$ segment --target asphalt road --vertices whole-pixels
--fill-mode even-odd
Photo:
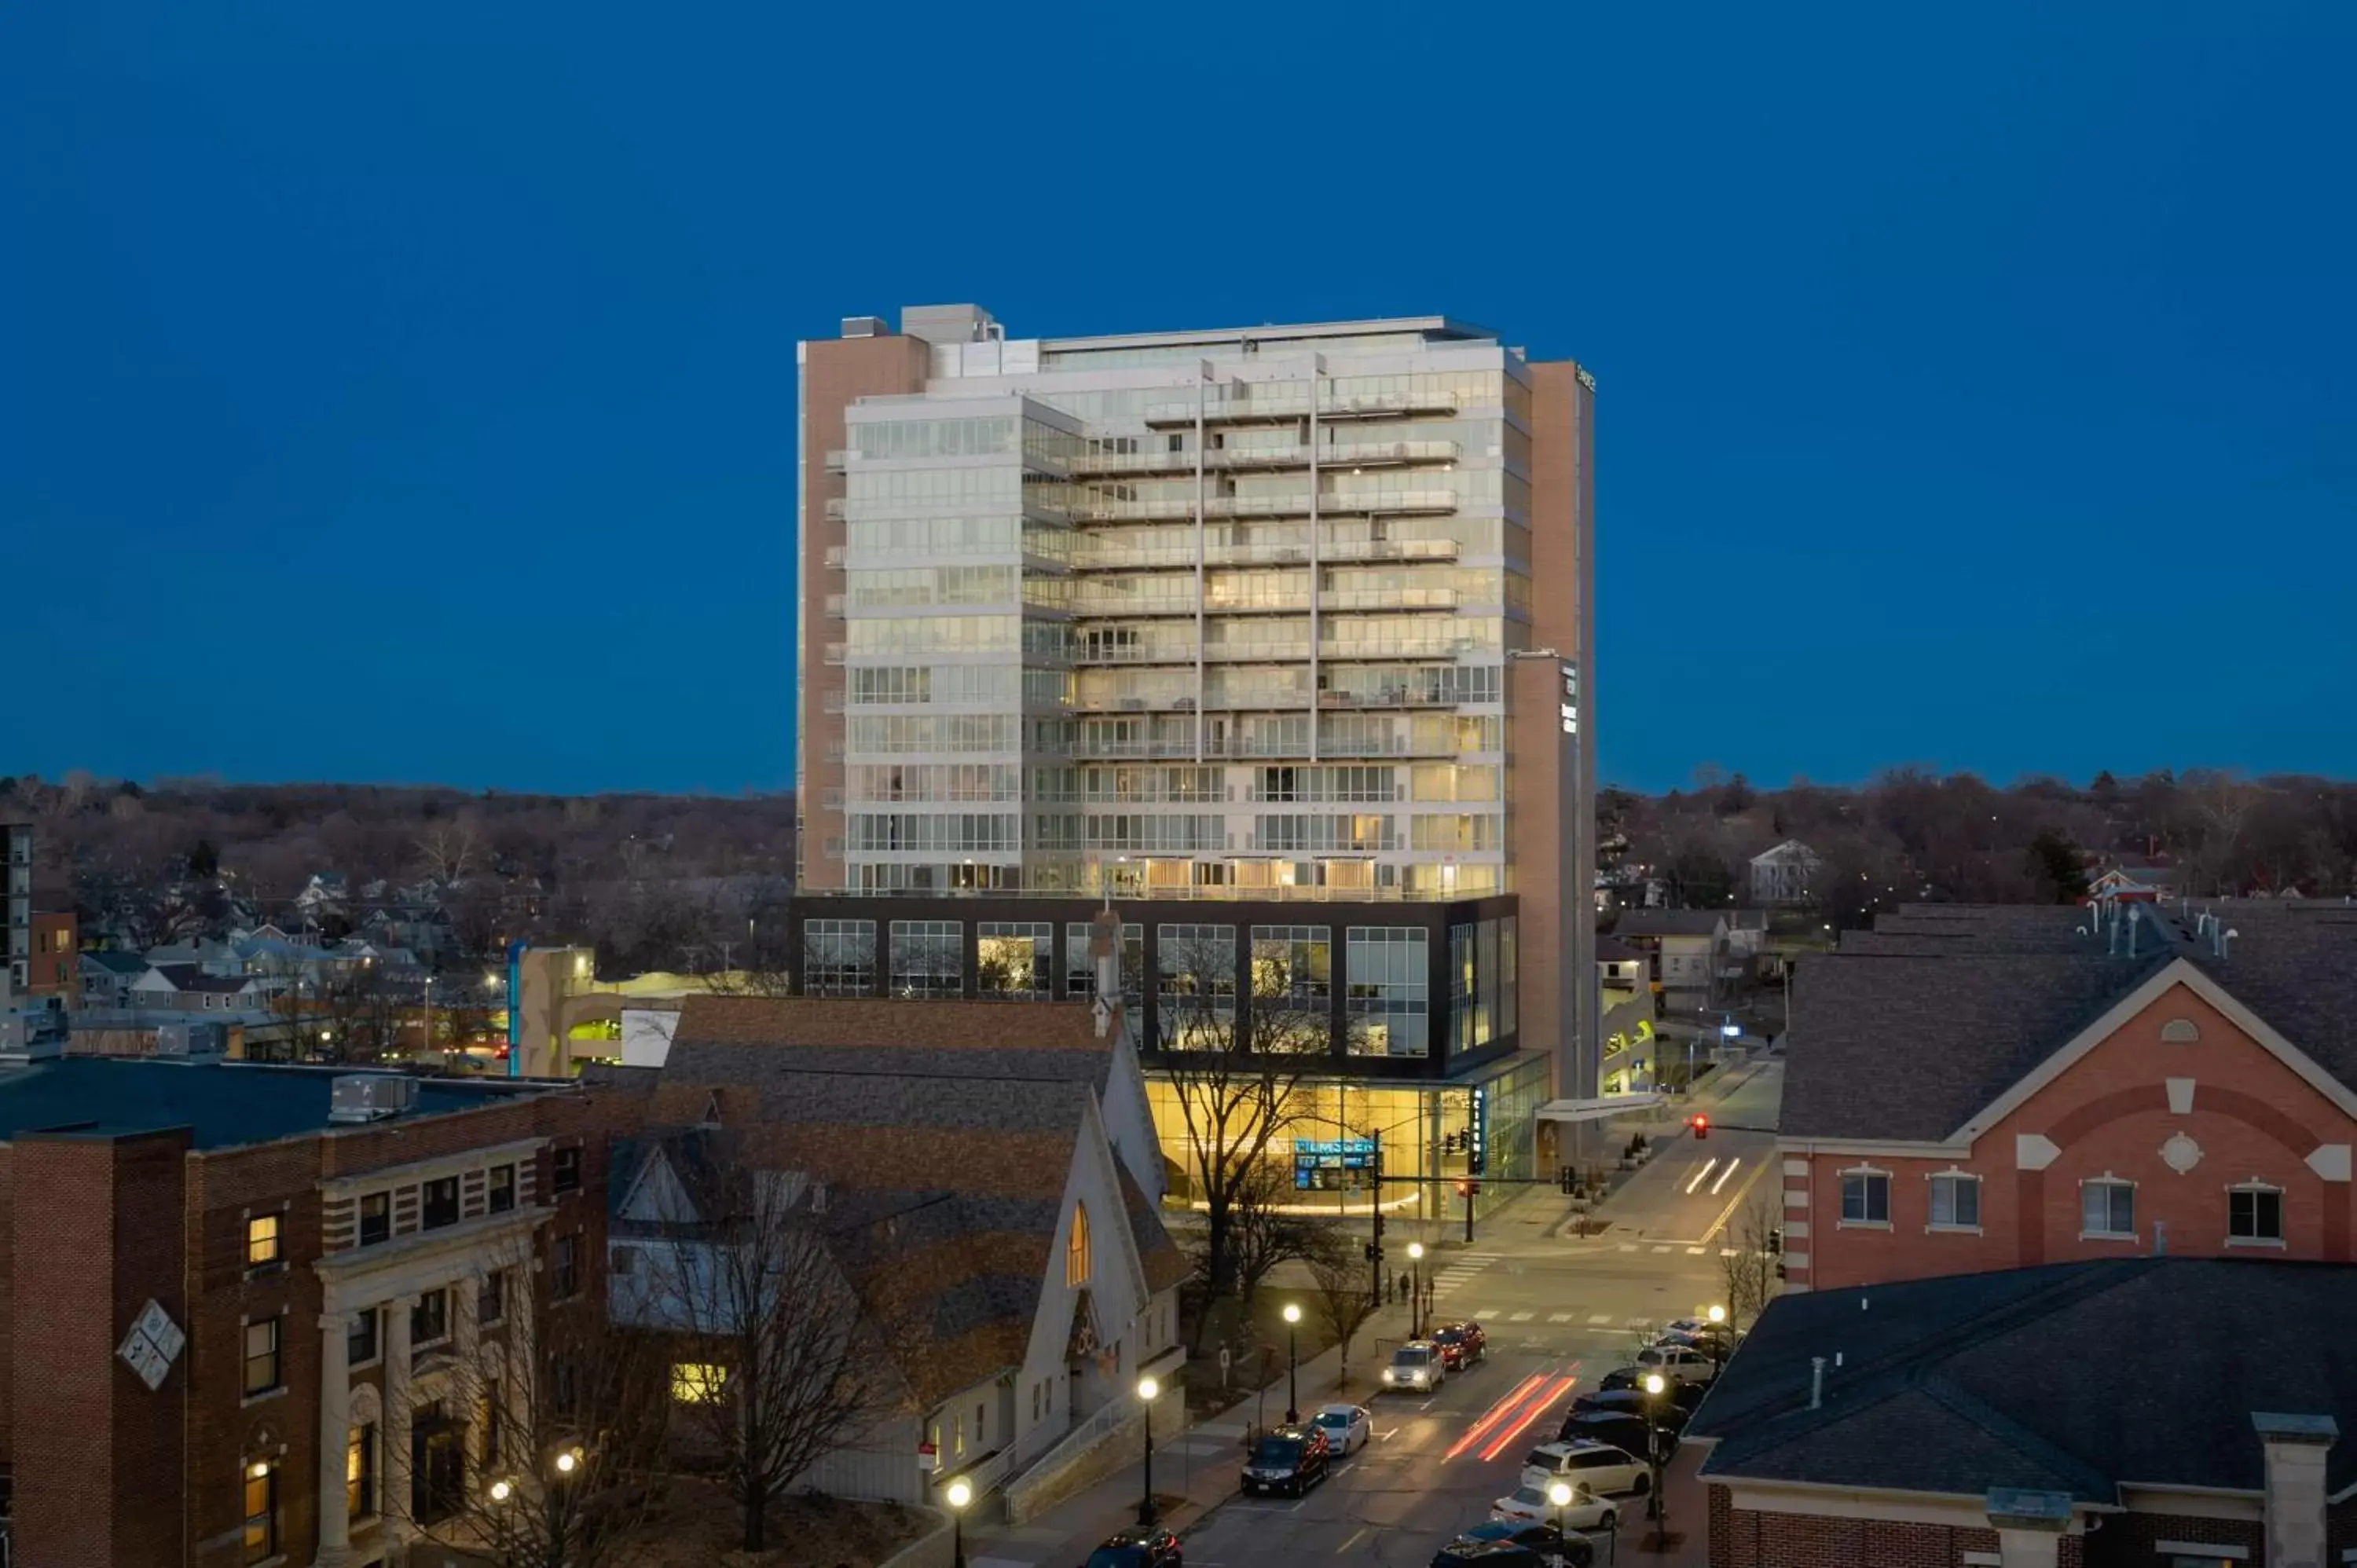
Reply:
[[[1552,1435],[1572,1397],[1631,1359],[1651,1326],[1695,1312],[1719,1296],[1730,1220],[1772,1163],[1772,1133],[1716,1131],[1697,1144],[1674,1122],[1678,1142],[1640,1172],[1605,1209],[1614,1227],[1599,1237],[1574,1241],[1521,1233],[1435,1254],[1440,1318],[1475,1316],[1489,1329],[1489,1362],[1449,1381],[1436,1397],[1360,1396],[1373,1410],[1375,1439],[1303,1499],[1235,1497],[1188,1530],[1188,1568],[1258,1568],[1325,1563],[1422,1568],[1453,1535],[1488,1517],[1492,1500],[1515,1488],[1523,1455]],[[1781,1063],[1757,1069],[1709,1113],[1715,1122],[1773,1127],[1781,1088]],[[1236,1465],[1240,1456],[1234,1441],[1199,1440],[1189,1452],[1194,1465]],[[1624,1505],[1618,1544],[1629,1553],[1643,1527],[1641,1500]],[[1388,1359],[1388,1342],[1359,1352],[1362,1370]],[[1329,1398],[1330,1390],[1303,1388],[1304,1414]]]

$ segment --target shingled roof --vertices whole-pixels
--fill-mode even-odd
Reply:
[[[1061,1216],[1064,1191],[1093,1101],[1108,1080],[1114,1042],[1096,1036],[1090,1008],[1070,1004],[698,997],[687,1001],[674,1043],[656,1082],[649,1124],[676,1130],[649,1141],[674,1158],[708,1159],[716,1138],[757,1168],[796,1171],[828,1187],[827,1229],[847,1274],[870,1300],[888,1299],[923,1332],[901,1339],[894,1353],[916,1399],[928,1404],[1023,1362]],[[1151,1294],[1177,1283],[1189,1269],[1149,1199],[1114,1157],[1124,1208]],[[717,1101],[725,1130],[698,1128]]]
[[[1996,1486],[2061,1490],[2084,1502],[2118,1506],[2123,1487],[2189,1487],[2259,1493],[2265,1459],[2251,1413],[2332,1414],[2344,1433],[2357,1431],[2357,1346],[2319,1328],[2342,1318],[2357,1292],[2357,1266],[2268,1261],[2150,1257],[2061,1264],[1782,1296],[1770,1305],[1686,1427],[1687,1439],[1713,1442],[1704,1476],[1981,1497]],[[2328,1458],[2328,1491],[2357,1484],[2357,1444],[2341,1442]],[[1809,1408],[1813,1357],[1825,1360],[1823,1405]]]
[[[1878,921],[1873,932],[1846,934],[1839,951],[1801,959],[1792,980],[1792,1014],[1780,1129],[1789,1138],[1944,1139],[2143,983],[2180,959],[2193,965],[2343,1083],[2357,1090],[2357,921],[2234,912],[2241,931],[2222,955],[2193,935],[2183,916],[2142,906],[2134,954],[2110,940],[2099,916],[2083,907],[1908,907]]]
[[[1717,930],[1724,918],[1720,912],[1711,910],[1641,908],[1622,912],[1610,933],[1619,938],[1656,938],[1665,936],[1709,936]]]

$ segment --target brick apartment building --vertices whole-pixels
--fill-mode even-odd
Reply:
[[[2357,1347],[2335,1329],[2357,1300],[2357,1267],[2274,1261],[2142,1257],[2076,1262],[1810,1293],[1772,1302],[1693,1417],[1684,1438],[1705,1451],[1710,1568],[1789,1568],[1822,1564],[1914,1568],[2314,1568],[2357,1558]]]
[[[2213,911],[2146,903],[2076,908],[1912,907],[1798,966],[1781,1127],[1786,1270],[1792,1289],[1819,1289],[2078,1260],[2179,1254],[2351,1261],[2357,1086],[2357,908],[2236,906]]]
[[[80,1001],[78,918],[72,910],[35,910],[29,918],[30,937],[25,994],[35,1005],[76,1006]]]
[[[615,1095],[572,1085],[425,1079],[213,1061],[28,1058],[0,1059],[0,1456],[10,1487],[14,1561],[54,1568],[380,1563],[414,1532],[420,1477],[464,1486],[487,1436],[447,1395],[454,1359],[490,1342],[522,1346],[576,1299],[588,1313],[603,1299],[606,1122],[627,1108]]]

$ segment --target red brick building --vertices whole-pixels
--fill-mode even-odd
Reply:
[[[487,1436],[443,1395],[452,1360],[488,1340],[527,1345],[557,1313],[602,1311],[606,1123],[628,1109],[615,1095],[576,1086],[410,1079],[245,1064],[23,1058],[0,1063],[0,1458],[9,1481],[14,1561],[54,1568],[379,1563],[414,1532],[423,1470],[462,1483]]]
[[[1821,1289],[2069,1261],[2169,1254],[2351,1261],[2357,1197],[2350,1177],[2357,1128],[2357,908],[2264,908],[2242,904],[2213,920],[2199,910],[2146,905],[2083,908],[1911,908],[1799,966],[1781,1127],[1785,1261],[1790,1289]]]
[[[58,1005],[70,1007],[80,1004],[78,958],[78,917],[71,911],[36,911],[31,916],[26,994],[39,1005],[53,998]]]
[[[2357,1348],[2340,1331],[2357,1299],[2357,1268],[2328,1264],[2169,1257],[2114,1259],[1811,1293],[1772,1302],[1694,1416],[1684,1438],[1703,1449],[1711,1568],[2310,1568],[2357,1560],[2357,1444],[2342,1437],[2357,1422]]]

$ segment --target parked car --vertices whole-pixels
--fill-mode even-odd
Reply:
[[[1602,1375],[1597,1385],[1598,1391],[1641,1389],[1644,1378],[1656,1369],[1642,1366],[1632,1365],[1618,1368]]]
[[[1555,1480],[1566,1480],[1600,1495],[1642,1494],[1651,1489],[1650,1466],[1641,1448],[1635,1453],[1588,1439],[1578,1438],[1543,1444],[1526,1455],[1521,1485],[1544,1490]]]
[[[1642,1457],[1650,1454],[1657,1440],[1653,1427],[1642,1417],[1607,1412],[1577,1412],[1565,1417],[1555,1439],[1563,1443],[1587,1442],[1606,1444]]]
[[[1555,1560],[1524,1545],[1504,1539],[1477,1539],[1468,1535],[1445,1544],[1431,1562],[1430,1568],[1551,1568]]]
[[[1709,1352],[1688,1346],[1671,1345],[1650,1348],[1639,1353],[1637,1359],[1640,1368],[1647,1371],[1657,1371],[1684,1381],[1706,1384],[1717,1377],[1718,1365]]]
[[[1567,1414],[1607,1413],[1647,1421],[1656,1413],[1652,1407],[1657,1398],[1638,1388],[1585,1392],[1575,1397]],[[1673,1381],[1659,1399],[1661,1422],[1681,1429],[1695,1410],[1706,1391],[1703,1386]]]
[[[1132,1527],[1117,1531],[1092,1552],[1084,1568],[1182,1568],[1182,1552],[1178,1538],[1169,1530],[1157,1527]]]
[[[1298,1497],[1327,1477],[1330,1449],[1325,1433],[1313,1423],[1275,1427],[1257,1442],[1248,1457],[1242,1476],[1243,1488],[1247,1494],[1285,1493]]]
[[[1345,1457],[1368,1444],[1372,1434],[1372,1413],[1363,1407],[1344,1403],[1326,1405],[1316,1412],[1314,1422],[1326,1434],[1331,1454],[1339,1457]]]
[[[1558,1511],[1544,1488],[1524,1486],[1493,1502],[1492,1520],[1520,1522],[1553,1521],[1560,1515],[1565,1530],[1615,1530],[1618,1522],[1617,1508],[1589,1491],[1576,1490],[1573,1501]]]
[[[1467,1529],[1436,1556],[1431,1568],[1454,1568],[1477,1563],[1482,1568],[1523,1568],[1523,1559],[1477,1554],[1500,1545],[1532,1554],[1528,1561],[1544,1565],[1560,1563],[1563,1568],[1590,1568],[1594,1558],[1593,1545],[1580,1535],[1560,1536],[1551,1516],[1543,1521],[1488,1520]]]
[[[1395,1348],[1390,1364],[1383,1369],[1382,1381],[1386,1390],[1430,1391],[1438,1390],[1445,1381],[1447,1369],[1445,1358],[1439,1348],[1427,1340],[1408,1342]]]

